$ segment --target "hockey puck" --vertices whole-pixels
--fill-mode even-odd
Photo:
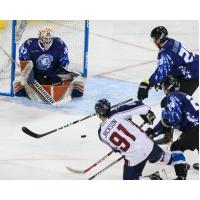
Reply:
[[[86,138],[86,135],[81,135],[81,138]]]

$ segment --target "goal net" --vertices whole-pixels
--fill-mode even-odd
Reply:
[[[12,96],[13,94],[13,88],[12,84],[14,79],[14,75],[17,76],[20,71],[18,68],[17,64],[13,63],[6,53],[19,63],[18,57],[19,55],[19,48],[23,42],[30,38],[37,38],[39,31],[45,26],[49,26],[53,29],[55,37],[61,38],[66,44],[68,48],[69,57],[70,63],[68,67],[72,70],[81,72],[83,76],[87,76],[88,35],[89,30],[88,21],[82,20],[45,20],[16,20],[10,21],[0,20],[0,94]]]

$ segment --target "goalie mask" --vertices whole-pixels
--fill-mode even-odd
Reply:
[[[39,31],[39,42],[41,43],[45,50],[48,50],[51,46],[53,42],[53,39],[54,33],[51,27],[44,27],[43,29]]]
[[[96,114],[100,117],[106,117],[110,114],[111,108],[110,102],[109,101],[105,99],[100,99],[102,100],[98,100],[95,105],[95,110]]]
[[[171,76],[169,76],[163,81],[162,86],[163,90],[166,95],[167,95],[172,92],[174,91],[178,91],[180,88],[180,82],[176,79]]]

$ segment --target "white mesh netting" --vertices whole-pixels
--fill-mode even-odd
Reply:
[[[83,71],[84,53],[84,48],[85,26],[85,21],[83,20],[80,21],[76,20],[69,20],[65,21],[61,20],[54,21],[50,20],[35,20],[37,21],[29,20],[18,20],[16,30],[16,60],[18,63],[18,51],[21,44],[26,40],[30,38],[38,37],[38,32],[45,26],[50,26],[54,31],[55,37],[60,37],[66,44],[68,48],[70,64],[69,69],[75,70],[81,72]],[[0,50],[0,92],[8,92],[10,89],[10,82],[11,62],[7,56]],[[12,41],[12,21],[6,21],[0,20],[0,45],[7,53],[11,55]],[[16,73],[20,72],[16,68]]]

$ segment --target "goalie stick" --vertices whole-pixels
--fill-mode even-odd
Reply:
[[[100,163],[110,156],[113,152],[112,150],[111,152],[110,152],[104,156],[99,160],[95,163],[86,169],[84,170],[79,170],[72,168],[68,166],[66,166],[66,170],[67,169],[71,172],[80,174],[84,174],[91,170],[93,168],[100,164]],[[143,122],[140,126],[141,129],[145,124],[145,122]]]
[[[96,113],[94,113],[92,114],[87,116],[79,120],[77,120],[75,121],[60,127],[44,133],[43,134],[39,134],[32,131],[26,127],[22,127],[22,131],[28,135],[35,138],[40,138],[50,134],[58,131],[68,127],[75,124],[90,118],[96,115]],[[129,99],[124,101],[112,106],[111,108],[115,108],[116,107],[124,104],[129,102],[133,100],[132,98]]]

